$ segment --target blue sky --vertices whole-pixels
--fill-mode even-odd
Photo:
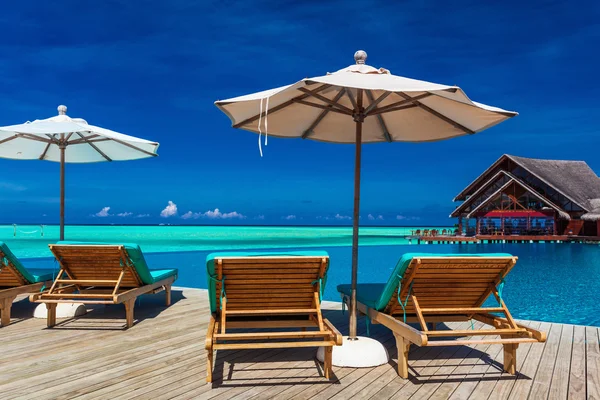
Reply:
[[[8,2],[2,6],[0,45],[0,126],[53,116],[59,103],[68,105],[70,117],[81,117],[93,124],[160,142],[158,159],[67,166],[67,223],[322,224],[348,224],[352,210],[353,146],[270,138],[263,158],[259,157],[256,135],[231,128],[228,118],[213,105],[213,101],[287,84],[352,65],[355,50],[367,50],[370,65],[386,68],[399,75],[462,87],[473,100],[520,112],[519,116],[480,134],[436,143],[410,144],[375,144],[364,146],[363,160],[362,225],[449,224],[453,196],[503,153],[542,158],[583,159],[600,173],[600,128],[597,72],[600,66],[600,3],[540,1],[523,2],[441,1],[388,2],[379,5],[356,1],[302,1],[253,2],[172,0],[168,2],[148,1],[104,1]],[[0,223],[56,223],[58,219],[58,164],[49,162],[0,160]]]

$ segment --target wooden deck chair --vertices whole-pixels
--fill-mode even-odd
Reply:
[[[324,370],[325,378],[330,379],[332,371],[332,346],[342,345],[342,336],[334,326],[322,316],[320,307],[322,294],[326,283],[329,258],[326,252],[306,252],[268,253],[215,253],[207,256],[207,268],[211,316],[205,343],[207,354],[207,382],[212,382],[213,354],[214,350],[314,347],[325,347]]]
[[[0,326],[5,326],[10,324],[12,302],[18,295],[38,292],[46,285],[50,285],[53,278],[53,269],[25,268],[18,258],[13,254],[5,243],[0,242]]]
[[[357,297],[358,309],[374,323],[382,324],[391,330],[395,336],[398,352],[398,374],[403,378],[408,378],[408,351],[411,343],[421,346],[439,346],[493,344],[504,344],[504,371],[516,374],[516,350],[520,343],[546,341],[546,334],[515,322],[502,298],[504,279],[518,259],[508,254],[457,255],[419,254],[404,254],[386,284],[357,284]],[[432,323],[477,320],[494,328],[479,330],[440,330],[428,329],[428,323]],[[446,337],[481,336],[500,336],[501,337],[476,340],[435,340]],[[350,285],[341,285],[337,288],[344,300],[350,297]],[[493,296],[499,304],[495,307],[482,307],[488,296]],[[416,329],[409,325],[412,321],[418,323],[420,328]]]
[[[30,296],[30,301],[45,303],[48,310],[47,326],[52,328],[56,323],[56,306],[60,303],[113,304],[124,304],[126,312],[126,325],[129,329],[133,324],[133,312],[136,299],[143,294],[156,293],[165,290],[167,307],[171,301],[171,286],[177,278],[177,269],[149,269],[139,246],[134,244],[100,244],[76,242],[61,242],[49,246],[61,267],[50,289]]]

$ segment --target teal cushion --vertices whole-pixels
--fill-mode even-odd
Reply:
[[[178,271],[176,270],[178,269],[150,269],[149,271],[152,277],[154,283],[172,276],[177,276]]]
[[[57,266],[56,270],[40,268],[28,268],[28,270],[33,277],[35,282],[52,281],[53,281],[56,276],[58,273],[58,268]]]
[[[266,257],[281,256],[279,257],[292,256],[319,257],[329,257],[328,253],[324,251],[297,251],[263,252],[244,252],[237,251],[235,252],[222,252],[209,254],[206,259],[208,288],[209,292],[209,300],[211,312],[216,312],[216,281],[217,276],[215,268],[215,264],[214,260],[217,258],[232,257]],[[327,270],[329,266],[327,264],[322,283],[322,291],[325,287],[327,278]]]
[[[368,283],[364,284],[357,284],[357,301],[365,305],[370,308],[376,308],[380,298],[385,288],[385,284],[377,283]],[[341,293],[349,297],[351,294],[351,284],[343,284],[337,286],[337,290]]]
[[[32,284],[49,280],[53,280],[54,274],[56,272],[51,269],[37,268],[26,268],[20,261],[11,251],[8,247],[4,242],[0,242],[0,248],[2,252],[5,256],[8,261],[13,265],[26,280],[28,284]],[[2,265],[4,262],[2,259]]]
[[[121,243],[86,242],[71,241],[61,241],[56,244],[63,245],[107,245],[114,246],[123,245],[140,278],[144,284],[152,284],[169,276],[177,276],[177,269],[161,269],[155,271],[163,271],[162,273],[156,275],[161,277],[159,279],[152,274],[152,270],[149,269],[141,249],[139,245],[135,244]],[[169,271],[167,275],[165,271]]]
[[[363,296],[363,299],[369,303],[364,304],[379,311],[383,310],[389,302],[405,272],[413,258],[424,257],[508,257],[512,257],[512,255],[505,253],[469,254],[446,254],[424,253],[406,253],[401,257],[386,284],[363,284],[357,285],[357,301]],[[338,285],[337,290],[343,294],[350,295],[350,285]]]

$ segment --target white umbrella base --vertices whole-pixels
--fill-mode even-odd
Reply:
[[[379,341],[366,337],[357,337],[357,340],[348,340],[348,336],[344,336],[342,346],[333,346],[332,362],[334,366],[343,367],[363,368],[379,366],[388,363],[389,357],[387,350]],[[320,347],[317,352],[317,359],[322,362],[324,361],[324,348]]]
[[[80,303],[58,303],[56,309],[56,318],[70,318],[74,317],[81,316],[87,313],[87,309],[84,304]],[[47,309],[45,304],[41,303],[35,308],[34,313],[34,318],[40,318],[47,319]]]

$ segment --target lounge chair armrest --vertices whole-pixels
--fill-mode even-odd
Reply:
[[[426,346],[428,342],[427,336],[420,331],[404,323],[389,315],[367,307],[361,303],[357,303],[357,306],[360,311],[373,321],[381,324],[407,340],[419,346]]]
[[[205,349],[209,351],[213,350],[212,349],[213,341],[213,336],[216,323],[216,319],[214,314],[211,314],[206,336],[205,343]]]
[[[323,321],[325,326],[331,331],[333,335],[333,339],[337,346],[338,345],[342,345],[343,341],[343,337],[341,333],[338,330],[328,319],[324,319]]]
[[[474,319],[492,326],[495,326],[494,321],[502,325],[509,326],[508,321],[504,318],[491,314],[474,314],[472,319]],[[547,337],[546,332],[540,331],[521,324],[517,323],[517,327],[522,328],[529,332],[533,338],[540,342],[545,342]]]

